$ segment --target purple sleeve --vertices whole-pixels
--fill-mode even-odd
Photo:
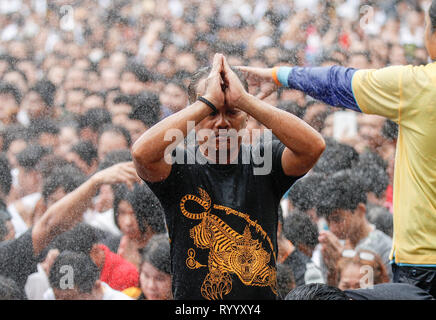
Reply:
[[[333,106],[344,107],[358,112],[362,112],[359,107],[354,96],[352,85],[352,80],[353,76],[357,70],[352,68],[347,68],[339,66],[333,66],[331,67],[280,67],[277,74],[279,81],[285,86],[290,88],[299,90],[315,98]]]

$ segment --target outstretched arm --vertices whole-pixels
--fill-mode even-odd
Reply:
[[[353,93],[352,82],[356,69],[336,66],[330,67],[287,67],[265,68],[239,67],[240,70],[248,74],[249,77],[255,78],[254,83],[270,82],[271,86],[263,86],[264,90],[258,97],[262,99],[270,94],[279,87],[282,86],[292,89],[297,89],[309,95],[330,105],[344,107],[359,112],[361,112]]]
[[[34,253],[35,257],[59,234],[68,230],[81,220],[83,212],[91,205],[92,199],[101,185],[106,184],[126,183],[128,185],[133,186],[133,182],[140,181],[136,173],[136,171],[132,162],[126,162],[117,164],[104,170],[98,172],[76,189],[52,205],[36,223],[32,230],[32,238]]]
[[[289,176],[300,176],[306,173],[311,169],[325,149],[325,144],[324,140],[320,134],[306,123],[297,117],[289,113],[274,107],[256,97],[251,95],[246,92],[238,78],[224,59],[224,78],[227,86],[226,93],[226,97],[235,107],[248,113],[263,124],[273,132],[276,136],[286,147],[282,155],[282,167],[285,174]]]

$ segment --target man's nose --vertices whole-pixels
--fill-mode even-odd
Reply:
[[[219,113],[217,117],[217,119],[215,123],[215,127],[219,129],[227,129],[230,127],[230,123],[227,118],[225,114],[223,113]]]

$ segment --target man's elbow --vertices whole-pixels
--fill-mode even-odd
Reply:
[[[132,158],[136,161],[138,161],[140,157],[140,152],[139,148],[140,149],[137,143],[138,142],[135,142],[132,147],[131,150]]]
[[[315,164],[321,156],[324,151],[326,147],[326,145],[325,141],[321,135],[319,134],[317,134],[317,136],[314,140],[312,144],[312,147],[310,153],[310,157],[313,163],[314,166]]]
[[[317,159],[321,156],[324,151],[325,151],[326,145],[324,138],[323,138],[320,133],[318,137],[316,140],[315,147],[317,155]]]
[[[144,165],[146,161],[147,156],[145,154],[141,144],[140,145],[139,141],[136,141],[133,145],[131,149],[132,158],[134,162],[139,164]]]

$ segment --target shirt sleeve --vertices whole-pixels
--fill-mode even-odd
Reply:
[[[352,82],[353,77],[357,70],[352,68],[347,68],[339,66],[333,66],[331,67],[280,67],[277,73],[277,77],[281,84],[292,89],[297,89],[309,95],[330,105],[347,108],[359,112],[361,112],[353,93]]]
[[[286,192],[296,181],[302,177],[287,176],[283,171],[282,162],[282,155],[285,148],[284,144],[278,140],[274,140],[260,144],[256,146],[264,150],[260,151],[264,154],[268,152],[267,149],[271,150],[272,160],[271,171],[270,176],[272,180],[272,184],[278,197],[281,199]]]
[[[401,110],[404,99],[404,91],[402,87],[403,82],[411,80],[410,83],[415,83],[410,77],[414,72],[407,72],[411,66],[393,66],[375,70],[359,70],[354,76],[352,84],[356,100],[361,109],[364,113],[380,115],[399,123]],[[407,77],[410,80],[405,80]]]

